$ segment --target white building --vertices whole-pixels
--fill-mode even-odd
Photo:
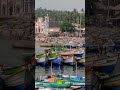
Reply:
[[[59,29],[61,22],[53,21],[49,21],[49,16],[47,16],[49,15],[45,16],[45,18],[41,18],[43,17],[38,18],[36,22],[35,23],[35,34],[40,34],[38,33],[49,35],[47,34],[54,33],[59,33],[60,31],[60,27]]]

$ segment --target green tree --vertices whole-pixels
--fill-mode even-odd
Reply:
[[[75,28],[71,23],[67,22],[62,22],[64,23],[60,26],[60,30],[63,32],[67,32],[71,33],[75,32]]]

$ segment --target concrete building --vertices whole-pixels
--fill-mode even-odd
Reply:
[[[32,17],[32,13],[34,13],[34,8],[35,10],[34,6],[35,7],[34,3],[35,5],[35,0],[0,0],[0,17],[3,17],[1,18],[5,17],[9,17],[22,16],[26,15],[28,17]]]

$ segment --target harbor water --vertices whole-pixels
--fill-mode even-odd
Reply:
[[[78,65],[76,70],[76,66],[66,66],[68,65],[59,66],[55,67],[57,66],[52,65],[52,69],[51,66],[47,67],[46,68],[41,66],[37,66],[35,70],[35,76],[36,80],[38,78],[40,78],[40,76],[46,76],[51,74],[51,72],[55,74],[59,74],[57,73],[66,75],[75,76],[77,73],[78,76],[82,75],[80,76],[85,76],[85,68],[80,66],[79,67]],[[45,47],[40,47],[39,43],[37,42],[36,41],[35,48],[35,53],[37,54],[44,53],[44,51]]]

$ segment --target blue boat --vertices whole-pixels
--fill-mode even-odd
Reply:
[[[74,56],[78,57],[82,57],[83,55],[83,53],[78,53],[80,54],[74,54]]]
[[[53,64],[56,65],[62,65],[63,63],[63,58],[61,57],[59,57],[53,60],[52,61]]]
[[[70,78],[69,80],[70,82],[83,83],[85,83],[85,79],[81,76],[77,76],[73,78]]]

